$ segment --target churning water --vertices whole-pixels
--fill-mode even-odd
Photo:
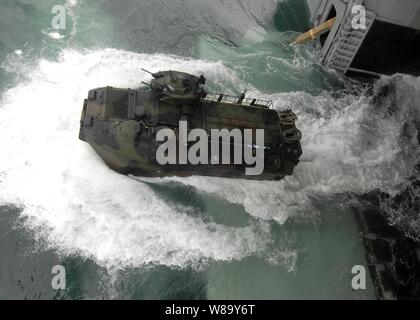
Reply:
[[[3,1],[0,16],[0,94],[0,208],[1,230],[0,297],[52,298],[56,294],[50,287],[51,267],[62,263],[68,270],[69,290],[61,295],[68,298],[373,298],[372,286],[362,293],[351,291],[351,270],[354,265],[366,264],[359,234],[350,209],[358,201],[355,197],[377,189],[393,195],[410,186],[420,154],[416,125],[419,121],[420,79],[403,75],[379,80],[372,90],[345,80],[320,65],[316,47],[308,46],[287,49],[278,44],[294,34],[288,30],[301,31],[307,27],[307,16],[301,1],[126,1],[122,3],[100,0],[62,2],[70,12],[67,30],[56,31],[51,28],[51,9],[56,1]],[[108,169],[89,146],[77,139],[82,103],[89,89],[102,86],[135,87],[150,77],[139,68],[155,71],[170,69],[206,75],[211,91],[239,92],[247,88],[249,96],[272,99],[278,110],[292,108],[299,116],[298,126],[303,133],[303,158],[294,175],[280,182],[254,182],[204,177],[147,179],[122,176]],[[414,237],[420,236],[420,221],[395,210],[388,216],[392,224],[404,220],[403,227]],[[379,104],[373,100],[374,94],[392,83],[396,90]]]

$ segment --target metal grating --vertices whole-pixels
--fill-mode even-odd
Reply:
[[[351,2],[348,7],[346,15],[334,40],[333,39],[333,44],[325,60],[326,66],[333,68],[342,73],[346,73],[351,65],[357,53],[366,37],[376,18],[376,14],[366,9],[366,29],[361,29],[357,30],[352,27],[352,18],[353,20],[352,9],[353,5],[358,3]]]

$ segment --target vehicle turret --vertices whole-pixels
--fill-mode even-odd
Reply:
[[[178,104],[190,104],[195,102],[200,99],[204,98],[207,94],[203,86],[206,82],[206,78],[202,75],[198,77],[190,74],[176,71],[160,71],[154,74],[143,69],[145,71],[149,73],[153,76],[150,86],[156,95],[159,96],[160,100],[167,103]]]

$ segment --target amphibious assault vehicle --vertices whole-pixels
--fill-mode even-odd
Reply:
[[[207,93],[204,87],[206,80],[204,76],[197,76],[175,71],[165,71],[152,74],[152,82],[136,89],[122,89],[111,87],[98,88],[89,91],[88,98],[84,101],[79,138],[89,143],[92,147],[110,168],[120,173],[146,177],[186,176],[197,175],[264,180],[279,180],[288,175],[292,175],[302,153],[300,142],[302,134],[294,125],[298,117],[290,110],[279,112],[274,109],[272,101],[268,101],[246,98],[244,93],[237,97],[223,94]],[[181,155],[182,150],[187,150],[196,143],[188,138],[179,143],[181,138],[180,123],[187,124],[188,132],[195,129],[205,130],[208,139],[208,148],[199,149],[198,154],[203,160],[203,153],[209,161],[202,161],[196,164],[185,162],[186,155]],[[158,149],[170,140],[158,141],[158,133],[164,129],[173,129],[178,154],[176,163],[163,163],[157,159]],[[239,146],[254,156],[259,152],[263,152],[263,170],[261,174],[247,175],[245,170],[251,166],[247,161],[234,160],[234,150]],[[232,135],[225,140],[220,135],[220,149],[209,146],[214,143],[212,133],[217,129],[225,132],[252,132],[252,143],[245,139],[233,139]],[[228,150],[231,162],[215,164],[215,159],[225,159],[222,152]],[[264,145],[258,145],[255,137],[258,130],[263,129]]]

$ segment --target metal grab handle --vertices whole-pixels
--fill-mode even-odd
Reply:
[[[279,113],[280,123],[283,125],[287,125],[291,126],[295,125],[295,124],[298,119],[297,115],[291,111],[289,111],[291,110]]]
[[[291,144],[297,142],[298,142],[302,139],[302,135],[301,131],[296,128],[292,128],[294,129],[290,129],[283,132],[283,136],[286,143]]]

